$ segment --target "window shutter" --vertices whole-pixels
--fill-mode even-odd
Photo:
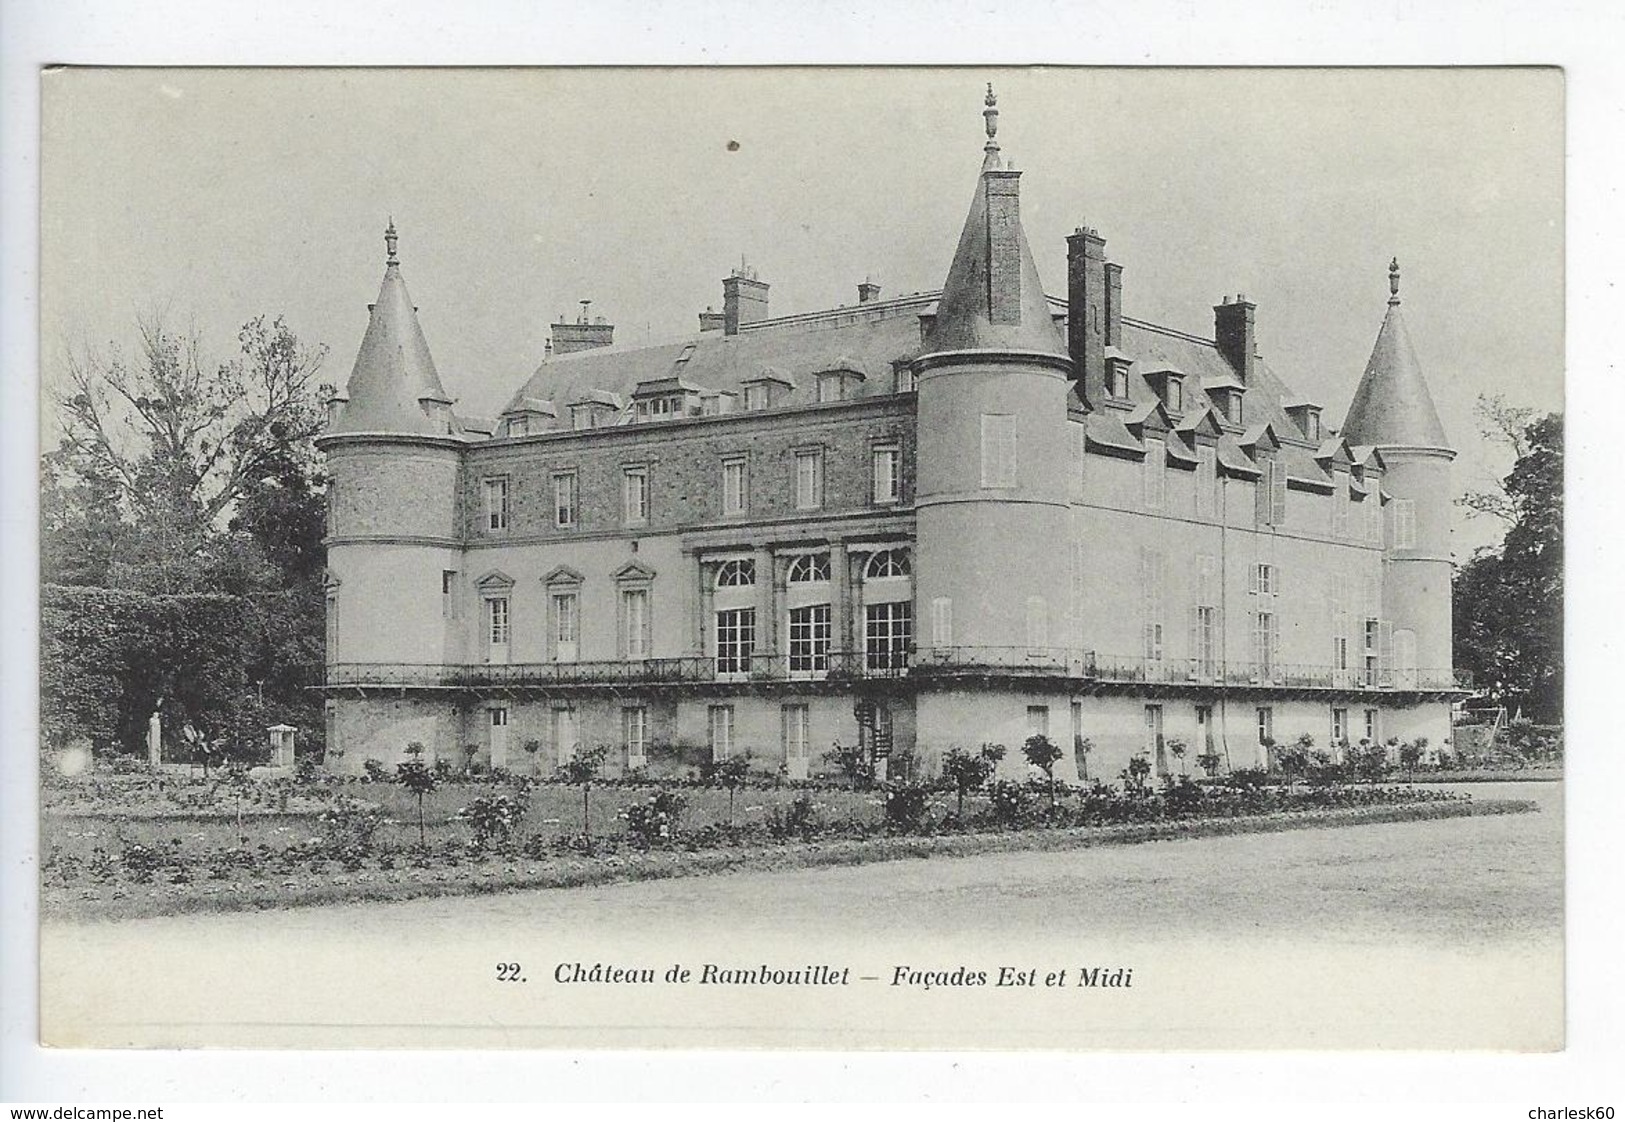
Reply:
[[[1379,649],[1378,654],[1380,670],[1383,684],[1389,684],[1391,680],[1391,673],[1393,665],[1393,630],[1391,621],[1385,619],[1379,621]]]
[[[1249,564],[1249,584],[1248,591],[1250,595],[1257,596],[1260,591],[1260,569],[1257,563]]]
[[[1250,657],[1249,664],[1249,681],[1257,682],[1259,678],[1259,644],[1258,639],[1259,629],[1258,612],[1250,609],[1247,615]]]
[[[1200,607],[1193,605],[1188,608],[1188,639],[1189,679],[1196,680],[1201,676],[1202,666],[1202,653],[1200,639]]]

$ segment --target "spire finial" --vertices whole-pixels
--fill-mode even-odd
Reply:
[[[1401,302],[1398,295],[1399,291],[1400,271],[1396,256],[1391,261],[1389,268],[1390,298],[1388,302],[1389,306],[1397,306]]]
[[[985,150],[991,152],[998,151],[999,147],[996,138],[998,119],[997,99],[991,82],[988,82],[984,103],[985,107],[983,113],[987,138]]]
[[[385,233],[385,238],[387,253],[386,266],[398,266],[400,262],[397,253],[397,244],[398,238],[391,214]]]

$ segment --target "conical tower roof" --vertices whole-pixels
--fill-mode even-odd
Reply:
[[[1399,274],[1397,259],[1390,264],[1390,296],[1387,313],[1339,435],[1351,445],[1396,446],[1449,449],[1450,446],[1405,327],[1398,294]]]
[[[385,235],[387,250],[386,268],[377,301],[371,306],[369,323],[347,385],[347,398],[330,432],[382,432],[444,436],[457,428],[450,409],[452,401],[442,384],[401,273],[396,249],[397,237],[392,219]]]
[[[1019,172],[1001,164],[996,136],[998,112],[990,84],[984,112],[987,136],[983,166],[956,252],[945,281],[934,322],[924,343],[924,352],[984,349],[1034,351],[1066,357],[1067,351],[1056,326],[1019,218]]]

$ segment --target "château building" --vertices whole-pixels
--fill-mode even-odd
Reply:
[[[1057,774],[1113,778],[1139,753],[1161,774],[1192,770],[1205,753],[1229,769],[1266,763],[1268,742],[1448,739],[1452,698],[1449,445],[1402,321],[1397,262],[1390,267],[1386,315],[1340,431],[1256,352],[1255,305],[1242,295],[1219,302],[1209,338],[1129,317],[1122,272],[1093,228],[1069,236],[1065,299],[1045,294],[1020,223],[1020,175],[1001,159],[992,89],[974,197],[941,291],[888,299],[866,281],[854,306],[773,316],[767,283],[743,266],[723,280],[722,311],[703,311],[694,334],[661,346],[623,346],[602,318],[555,324],[547,355],[494,421],[458,415],[440,380],[403,279],[392,222],[384,277],[347,389],[335,398],[322,444],[331,476],[326,700],[329,766],[356,773],[368,757],[391,763],[416,741],[435,757],[548,774],[580,746],[609,746],[611,767],[665,773],[746,751],[760,770],[800,777],[831,769],[823,755],[836,743],[912,755],[928,775],[951,746],[1007,745],[1006,773],[1024,774],[1020,743],[1040,731],[1066,750]]]

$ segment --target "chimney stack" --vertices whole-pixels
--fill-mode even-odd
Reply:
[[[858,285],[858,294],[859,304],[865,304],[877,301],[880,297],[881,289],[879,285],[873,283],[867,278]]]
[[[601,316],[594,321],[590,320],[588,310],[592,301],[588,299],[580,300],[581,310],[574,323],[564,323],[562,314],[550,327],[554,353],[561,355],[612,345],[614,326],[605,322]]]
[[[709,305],[699,316],[700,332],[723,330],[725,326],[725,318],[723,313],[717,312]]]
[[[741,326],[768,318],[769,300],[768,295],[770,286],[757,278],[755,270],[741,263],[723,282],[724,297],[723,326],[726,335],[737,334]]]
[[[1246,384],[1252,384],[1256,362],[1255,305],[1243,295],[1237,295],[1233,302],[1226,296],[1220,305],[1214,306],[1215,340],[1217,348],[1232,366],[1239,380]]]
[[[1080,226],[1068,238],[1068,348],[1074,364],[1075,376],[1082,384],[1081,395],[1086,402],[1098,402],[1104,397],[1105,385],[1104,351],[1108,342],[1106,332],[1115,303],[1110,301],[1107,277],[1109,268],[1104,259],[1105,241],[1096,230]]]

